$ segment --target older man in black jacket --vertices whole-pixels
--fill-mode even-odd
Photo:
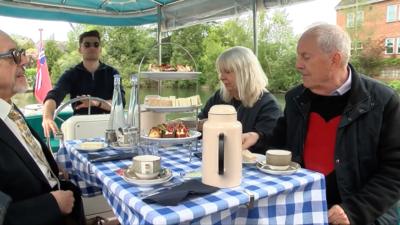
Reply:
[[[4,223],[8,225],[21,224],[34,225],[85,224],[85,220],[83,210],[79,189],[71,183],[67,181],[59,181],[58,176],[59,170],[50,150],[45,145],[34,131],[28,127],[24,118],[18,109],[11,101],[11,97],[17,93],[24,92],[27,87],[26,78],[24,74],[24,67],[27,62],[24,49],[18,49],[15,42],[5,33],[0,30],[0,145],[0,191],[10,196],[12,200],[5,215]]]
[[[350,55],[350,38],[343,30],[334,25],[320,24],[309,29],[302,35],[298,43],[296,67],[302,76],[303,84],[292,89],[286,95],[286,104],[283,117],[279,119],[272,136],[267,138],[269,147],[287,148],[292,151],[294,160],[301,163],[303,167],[323,173],[326,177],[326,181],[328,208],[328,219],[330,224],[357,224],[361,225],[374,224],[398,224],[399,219],[395,209],[395,204],[400,196],[400,105],[398,95],[390,88],[372,79],[357,73],[353,67],[348,63]]]

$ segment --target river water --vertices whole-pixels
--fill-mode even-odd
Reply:
[[[169,96],[184,97],[188,97],[196,94],[196,89],[189,89],[167,88],[162,88],[161,92],[161,96]],[[18,94],[13,97],[13,101],[20,109],[27,105],[31,104],[35,104],[37,103],[32,92],[28,92],[23,94]],[[143,102],[144,96],[149,95],[154,95],[158,94],[157,89],[141,88],[140,91],[140,102]],[[205,104],[207,100],[214,92],[213,90],[203,89],[199,89],[199,94],[203,104]],[[284,106],[284,94],[275,94],[278,100],[282,107]],[[125,89],[126,93],[125,94],[125,98],[127,103],[125,108],[127,109],[129,101],[130,93],[130,89]]]

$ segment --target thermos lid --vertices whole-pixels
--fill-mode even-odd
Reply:
[[[209,113],[209,114],[220,115],[229,115],[236,114],[236,111],[234,107],[230,105],[226,105],[223,104],[219,105],[215,105],[210,108]]]

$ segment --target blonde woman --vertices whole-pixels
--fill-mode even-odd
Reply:
[[[208,112],[213,105],[222,104],[230,104],[236,108],[238,119],[242,124],[243,128],[242,143],[242,148],[254,151],[264,149],[261,143],[263,138],[271,132],[274,127],[277,120],[282,114],[276,99],[266,88],[268,80],[257,58],[249,48],[238,46],[226,50],[216,59],[216,69],[219,75],[220,84],[220,88],[207,102],[198,117],[201,119],[201,124],[208,118]]]

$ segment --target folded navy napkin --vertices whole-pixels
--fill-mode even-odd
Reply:
[[[218,187],[210,186],[202,183],[200,179],[193,179],[184,182],[181,184],[170,189],[154,195],[144,198],[143,201],[147,203],[157,203],[161,205],[170,206],[174,206],[185,199],[190,196],[202,195],[212,193],[220,189]]]
[[[119,152],[121,153],[116,153],[111,155],[103,154],[88,154],[88,160],[91,162],[103,162],[120,160],[129,159],[133,159],[131,158],[138,155],[138,153],[134,152]]]

